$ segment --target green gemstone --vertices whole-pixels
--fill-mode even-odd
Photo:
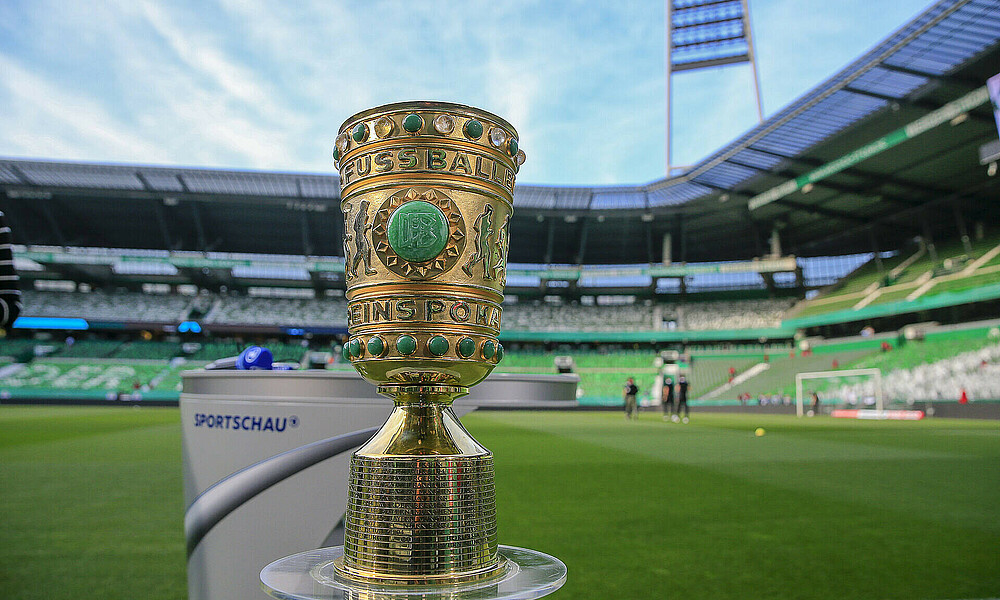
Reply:
[[[399,353],[406,356],[413,354],[416,349],[416,341],[414,337],[410,335],[400,335],[396,342],[396,348]]]
[[[370,355],[375,356],[381,356],[385,350],[385,346],[384,342],[382,338],[378,336],[374,336],[368,341],[367,346],[368,351]]]
[[[350,353],[353,357],[357,358],[361,358],[363,355],[363,347],[359,338],[355,338],[350,341]]]
[[[405,203],[393,212],[388,221],[388,241],[393,250],[403,259],[414,262],[425,262],[439,255],[447,244],[449,233],[447,219],[441,210],[429,202],[417,200]]]
[[[496,360],[498,363],[503,360],[504,354],[504,349],[502,345],[498,341],[496,349]]]
[[[464,337],[458,342],[457,349],[457,353],[464,358],[469,358],[474,354],[476,346],[475,341],[469,337]]]
[[[473,139],[477,139],[482,136],[484,129],[482,123],[475,119],[471,119],[465,123],[463,130],[466,137]]]
[[[342,355],[345,361],[350,361],[351,357],[351,355],[349,349],[349,343],[345,343],[342,348]]]
[[[423,124],[423,120],[421,116],[417,114],[409,114],[403,120],[402,124],[404,130],[410,133],[417,133],[421,128]]]
[[[335,147],[334,146],[333,155],[334,160],[339,162],[340,158],[340,152],[339,148]]]
[[[430,353],[436,356],[442,356],[449,350],[449,342],[444,336],[438,335],[434,335],[428,342],[428,349]]]
[[[368,136],[368,129],[365,123],[358,123],[354,128],[352,132],[352,136],[355,142],[363,142]]]
[[[516,156],[518,149],[518,143],[516,139],[512,138],[508,142],[508,151],[511,157]]]
[[[483,344],[482,353],[483,357],[488,360],[493,358],[496,351],[494,342],[488,340]]]

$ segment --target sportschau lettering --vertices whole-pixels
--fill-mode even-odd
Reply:
[[[363,177],[399,171],[415,170],[438,171],[470,176],[489,181],[503,187],[513,194],[514,172],[501,162],[487,155],[481,155],[463,150],[453,150],[434,148],[409,148],[398,150],[385,150],[365,153],[341,164],[341,176],[345,186]]]
[[[194,426],[212,429],[255,432],[274,432],[279,433],[298,426],[298,417],[294,415],[287,417],[268,417],[249,415],[215,414],[196,413],[194,417]]]

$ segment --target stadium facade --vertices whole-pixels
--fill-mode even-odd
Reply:
[[[865,326],[888,332],[922,320],[956,323],[1000,317],[1000,204],[995,162],[998,135],[985,85],[1000,63],[1000,3],[996,0],[941,0],[817,87],[682,174],[642,185],[581,187],[522,185],[516,186],[503,340],[522,343],[640,343],[668,347],[697,343],[791,344],[794,338],[855,334]],[[17,263],[26,291],[25,313],[13,336],[48,330],[146,331],[148,335],[280,336],[282,342],[312,336],[335,341],[345,332],[343,224],[337,176],[330,175],[13,159],[0,160],[0,206],[13,230]]]

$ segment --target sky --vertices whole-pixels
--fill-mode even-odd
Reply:
[[[564,185],[642,184],[662,178],[665,172],[664,1],[474,0],[448,2],[201,0],[158,2],[147,0],[5,0],[0,3],[0,156],[12,157],[325,173],[334,173],[331,154],[338,127],[349,115],[380,104],[408,100],[441,100],[478,106],[504,117],[517,128],[527,159],[517,183]],[[857,58],[927,7],[930,0],[749,0],[766,118]],[[734,66],[674,75],[673,165],[693,164],[757,124],[748,66]]]

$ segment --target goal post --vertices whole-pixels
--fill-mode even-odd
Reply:
[[[852,369],[796,373],[796,414],[799,418],[804,416],[803,387],[804,380],[825,379],[835,379],[847,377],[870,376],[874,379],[874,392],[876,409],[881,413],[884,409],[884,402],[882,386],[882,373],[880,369],[874,368]]]

